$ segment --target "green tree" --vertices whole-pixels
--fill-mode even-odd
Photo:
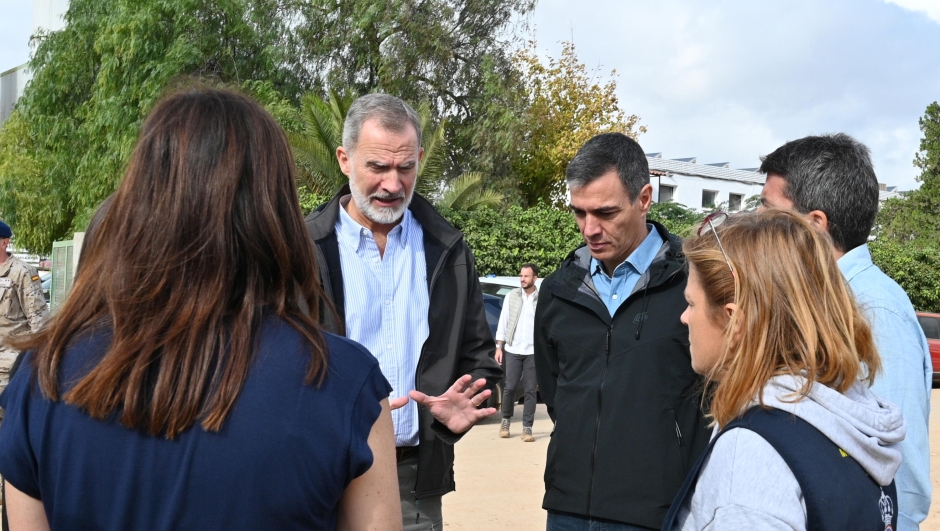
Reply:
[[[668,202],[657,202],[653,203],[647,217],[664,225],[669,232],[684,237],[691,235],[701,224],[706,214],[687,207],[681,204],[670,201]]]
[[[647,129],[638,125],[639,118],[635,115],[627,115],[620,109],[616,91],[615,71],[611,71],[611,79],[603,85],[595,81],[597,72],[589,72],[586,66],[578,60],[574,44],[569,42],[562,43],[562,50],[560,59],[549,58],[546,65],[540,61],[533,42],[517,54],[516,59],[523,76],[527,100],[521,126],[523,132],[513,166],[524,202],[532,206],[540,201],[557,202],[564,194],[564,178],[568,163],[586,141],[598,134],[608,132],[621,132],[634,138]]]
[[[114,191],[137,137],[141,121],[172,80],[189,75],[222,84],[239,85],[248,80],[265,80],[280,93],[291,94],[299,91],[300,82],[284,65],[287,58],[278,44],[287,29],[278,4],[265,0],[118,0],[111,2],[72,0],[65,16],[65,29],[41,35],[29,68],[35,73],[17,107],[18,119],[4,126],[3,140],[0,144],[0,172],[0,210],[16,227],[19,245],[37,251],[49,251],[52,242],[84,227],[99,202]],[[9,170],[13,161],[25,162],[27,170]],[[29,172],[30,179],[22,179],[23,172]],[[6,134],[16,128],[20,134]]]
[[[879,213],[876,223],[878,237],[935,246],[940,242],[940,104],[934,102],[927,107],[925,114],[919,121],[920,128],[923,134],[920,145],[920,151],[915,155],[914,164],[922,172],[918,178],[921,183],[920,188],[905,194],[898,198],[893,198],[886,201]]]
[[[359,94],[382,91],[413,102],[431,101],[434,120],[448,120],[447,141],[450,146],[447,172],[451,177],[473,169],[488,174],[505,159],[512,139],[491,128],[494,122],[505,121],[507,107],[499,105],[518,91],[518,72],[512,60],[512,47],[518,31],[525,29],[536,0],[310,0],[292,2],[290,17],[296,22],[290,34],[290,51],[298,60],[298,67],[311,76],[314,88],[350,89]]]
[[[444,191],[440,198],[435,204],[439,209],[462,210],[472,210],[483,207],[498,208],[502,202],[503,195],[493,191],[483,189],[483,177],[480,173],[471,172],[462,175],[452,180]]]
[[[903,244],[899,242],[882,238],[869,244],[873,261],[884,273],[897,282],[904,289],[916,310],[940,313],[940,250],[936,246]]]
[[[347,181],[346,175],[342,173],[336,155],[336,150],[342,143],[342,129],[346,114],[355,97],[351,94],[341,94],[335,91],[329,91],[326,101],[314,93],[307,93],[301,98],[300,109],[301,127],[296,131],[287,132],[294,153],[299,173],[298,181],[314,192],[327,195],[333,193]]]

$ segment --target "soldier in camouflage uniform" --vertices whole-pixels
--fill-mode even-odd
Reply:
[[[48,316],[47,305],[43,296],[40,278],[36,269],[6,252],[13,233],[9,226],[0,221],[0,393],[6,388],[9,380],[9,372],[19,352],[5,344],[7,339],[25,332],[35,332],[40,328]],[[0,422],[3,417],[3,412],[0,408]]]

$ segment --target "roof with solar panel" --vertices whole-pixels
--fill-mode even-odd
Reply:
[[[651,172],[665,172],[669,174],[677,174],[710,178],[763,185],[765,181],[765,175],[758,172],[756,168],[734,169],[730,168],[730,163],[726,162],[699,164],[696,157],[669,159],[663,158],[662,153],[646,153]]]

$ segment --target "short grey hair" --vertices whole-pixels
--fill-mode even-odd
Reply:
[[[353,150],[358,142],[363,124],[370,119],[379,119],[382,128],[388,131],[398,133],[405,131],[407,125],[411,125],[417,133],[418,145],[422,144],[422,134],[419,116],[413,108],[401,99],[387,94],[375,93],[360,97],[353,102],[347,112],[343,127],[342,139],[343,145],[347,150]]]

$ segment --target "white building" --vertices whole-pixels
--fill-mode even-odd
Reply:
[[[27,82],[30,78],[25,64],[0,73],[0,126],[9,118],[15,103],[23,93]]]
[[[31,74],[27,68],[27,64],[19,65],[0,65],[0,69],[4,70],[0,74],[0,126],[8,119],[16,102],[22,95],[27,83],[31,78]],[[33,0],[32,35],[37,35],[41,30],[50,31],[57,31],[65,27],[64,15],[68,8],[69,0]]]
[[[759,196],[767,176],[758,172],[757,168],[731,169],[729,163],[698,164],[696,158],[664,159],[661,153],[651,153],[647,155],[651,176],[650,182],[653,187],[653,197],[655,202],[665,202],[672,201],[697,210],[710,210],[719,206],[727,212],[735,212],[746,208],[746,201],[753,196]],[[899,196],[897,187],[880,183],[879,203],[883,203],[887,199]]]
[[[880,192],[879,193],[879,203],[884,203],[885,200],[892,198],[899,197],[900,195],[899,191],[897,190],[897,186],[888,186],[883,183],[879,183]]]
[[[661,153],[647,154],[655,202],[673,201],[690,208],[703,210],[722,205],[725,211],[734,212],[744,208],[746,200],[755,195],[759,195],[765,181],[765,176],[754,169],[730,169],[729,163],[698,164],[696,158],[672,159],[664,159]]]

